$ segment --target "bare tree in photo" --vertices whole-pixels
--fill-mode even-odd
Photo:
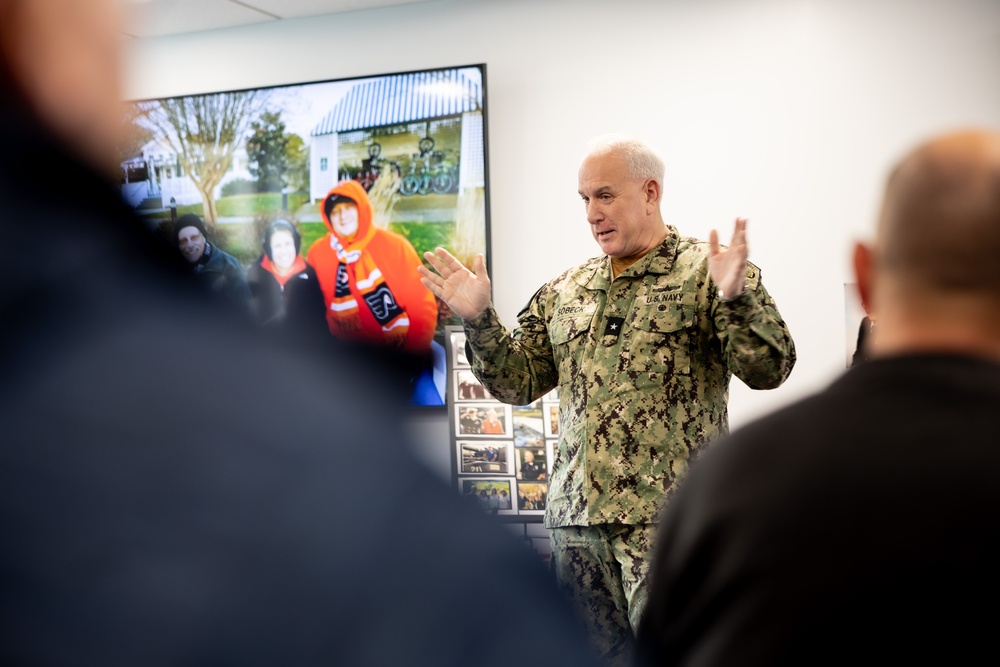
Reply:
[[[185,173],[194,183],[202,197],[205,223],[212,228],[219,219],[213,192],[232,165],[235,152],[245,141],[249,123],[259,115],[266,102],[266,91],[250,90],[143,102],[139,104],[143,116],[158,138],[166,142],[176,154]]]

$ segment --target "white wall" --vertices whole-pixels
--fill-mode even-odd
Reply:
[[[605,131],[624,132],[649,142],[667,161],[664,216],[684,233],[704,237],[713,226],[728,240],[734,216],[748,216],[751,254],[796,339],[799,361],[786,386],[770,392],[752,392],[734,380],[730,409],[734,427],[825,384],[844,368],[844,283],[852,281],[848,259],[852,242],[871,231],[882,183],[890,164],[917,141],[934,132],[965,125],[1000,126],[1000,1],[986,0],[439,0],[432,2],[138,41],[131,43],[129,98],[148,98],[486,62],[487,75],[494,301],[507,323],[542,282],[597,252],[576,193],[579,158],[586,140]],[[447,424],[433,423],[420,428],[447,438]]]

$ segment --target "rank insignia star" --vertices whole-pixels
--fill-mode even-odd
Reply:
[[[624,324],[624,318],[618,317],[608,317],[604,335],[611,335],[616,337],[619,335]]]

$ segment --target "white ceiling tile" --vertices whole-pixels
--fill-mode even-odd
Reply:
[[[145,2],[129,2],[126,12],[126,33],[139,37],[151,37],[232,27],[276,20],[273,16],[248,6],[227,0],[149,0]]]
[[[246,4],[256,7],[285,18],[291,18],[344,12],[400,5],[413,4],[430,0],[240,0]]]
[[[424,2],[431,0],[132,0],[128,3],[126,33],[136,37],[152,37],[234,27],[274,20],[344,12]]]

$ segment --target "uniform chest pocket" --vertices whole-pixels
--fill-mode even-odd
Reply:
[[[580,377],[585,354],[585,350],[594,318],[597,308],[593,307],[570,315],[565,315],[550,322],[549,333],[554,359],[558,367],[559,381],[560,386],[571,383],[574,378]]]
[[[636,308],[632,314],[629,349],[633,369],[638,371],[657,372],[672,374],[689,374],[693,337],[697,332],[695,325],[695,307],[678,303],[644,304]]]
[[[550,339],[554,347],[567,343],[589,331],[597,308],[593,308],[571,315],[566,315],[551,322],[549,329]]]

